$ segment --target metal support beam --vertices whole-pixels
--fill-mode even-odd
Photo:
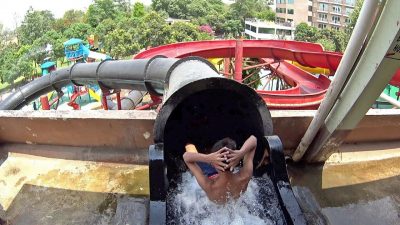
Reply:
[[[239,39],[236,41],[235,56],[235,67],[234,80],[239,81],[237,82],[242,83],[242,79],[243,55],[243,40]]]
[[[397,12],[400,7],[400,1],[396,0],[387,0],[380,18],[371,37],[369,42],[352,75],[329,114],[321,128],[311,144],[306,155],[306,160],[310,162],[323,161],[340,146],[344,139],[351,130],[355,128],[371,106],[381,93],[392,77],[400,66],[400,14]]]
[[[231,59],[229,58],[224,58],[224,70],[223,70],[224,72],[224,76],[228,78],[229,78],[230,70]]]
[[[375,21],[379,2],[375,0],[365,0],[359,16],[358,20],[343,57],[337,70],[334,78],[326,93],[325,97],[320,106],[306,133],[297,148],[293,156],[293,161],[300,161],[323,124],[333,106],[350,74],[353,67],[357,60],[358,56],[362,50],[362,48],[365,44],[366,37],[370,32],[374,23],[370,21]]]

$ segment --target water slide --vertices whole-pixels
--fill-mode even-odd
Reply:
[[[331,80],[324,76],[316,76],[284,60],[293,61],[305,67],[330,69],[332,76],[339,65],[342,57],[341,53],[325,51],[321,45],[312,43],[294,41],[278,40],[243,40],[243,57],[258,58],[265,63],[270,63],[270,69],[276,71],[277,75],[293,88],[277,91],[257,91],[268,105],[270,109],[317,109],[323,98]],[[136,55],[134,59],[150,58],[158,55],[162,55],[168,57],[180,58],[188,56],[198,56],[206,58],[235,58],[236,40],[214,40],[212,41],[205,41],[178,43],[156,47],[144,51]],[[391,82],[400,84],[400,71],[398,71]]]

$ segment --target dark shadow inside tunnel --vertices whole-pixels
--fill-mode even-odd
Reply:
[[[263,154],[264,148],[261,141],[264,132],[262,119],[259,111],[252,99],[232,90],[216,89],[208,89],[193,94],[188,97],[178,104],[171,114],[167,121],[164,132],[164,142],[165,158],[168,170],[168,179],[174,183],[176,176],[186,170],[182,157],[186,144],[191,143],[195,145],[200,153],[209,153],[208,149],[217,141],[226,137],[229,137],[236,141],[239,148],[250,135],[256,136],[258,140],[257,150],[254,159],[254,164],[257,165]]]

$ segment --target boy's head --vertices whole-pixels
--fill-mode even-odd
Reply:
[[[232,150],[236,150],[236,142],[230,138],[227,137],[227,138],[222,139],[216,142],[212,147],[210,152],[212,153],[217,151],[224,147],[226,147]]]

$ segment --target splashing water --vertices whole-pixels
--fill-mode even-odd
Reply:
[[[284,224],[282,213],[278,204],[278,200],[274,191],[272,181],[268,178],[252,178],[249,183],[247,190],[237,200],[230,200],[226,205],[218,205],[209,200],[204,192],[198,184],[195,178],[188,172],[182,173],[182,181],[174,191],[170,192],[168,199],[169,204],[168,208],[169,220],[168,224],[183,224],[206,225],[214,224],[223,225],[244,225],[250,224],[254,225],[275,224]]]

